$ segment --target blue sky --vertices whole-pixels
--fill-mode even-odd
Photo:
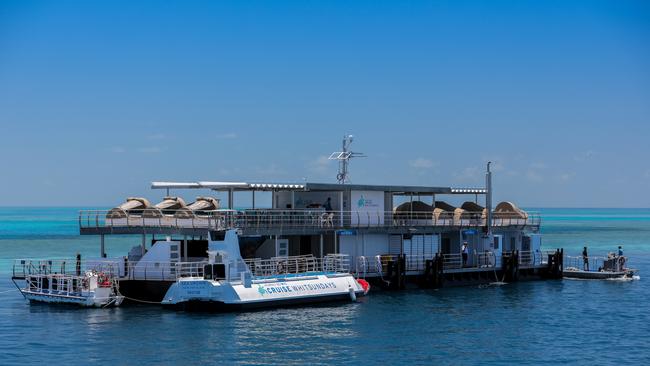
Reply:
[[[485,161],[494,160],[495,200],[513,200],[524,206],[561,207],[650,207],[650,13],[649,1],[326,1],[262,2],[226,1],[50,1],[3,1],[0,7],[0,145],[1,156],[0,205],[113,205],[130,195],[161,196],[148,188],[151,180],[334,181],[336,166],[324,159],[348,132],[356,136],[354,148],[370,157],[352,162],[352,182],[471,186],[482,184]]]

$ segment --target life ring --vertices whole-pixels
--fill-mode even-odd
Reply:
[[[98,285],[101,287],[110,287],[111,284],[110,281],[109,277],[107,276],[102,272],[101,271],[98,275]]]
[[[364,291],[364,295],[368,293],[370,289],[370,285],[366,280],[362,279],[357,279],[358,284],[362,287]]]

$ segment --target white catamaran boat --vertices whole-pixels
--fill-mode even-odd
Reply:
[[[208,262],[188,263],[180,267],[178,280],[171,286],[164,297],[162,304],[185,308],[200,308],[218,310],[230,310],[342,300],[356,301],[357,297],[367,294],[369,286],[365,280],[357,280],[349,273],[349,258],[344,255],[328,255],[320,260],[312,256],[279,257],[268,260],[260,260],[244,261],[240,255],[237,230],[228,230],[222,240],[211,241],[208,253]]]
[[[14,279],[15,284],[26,299],[33,302],[68,304],[73,304],[85,307],[96,307],[119,306],[125,297],[119,295],[117,278],[113,275],[112,263],[96,263],[93,269],[86,269],[82,271],[79,263],[69,273],[65,271],[66,263],[73,264],[74,260],[70,261],[60,260],[21,260],[24,273],[20,278],[24,278],[23,287]]]
[[[607,257],[589,257],[585,259],[584,257],[571,257],[569,256],[565,258],[565,266],[563,272],[563,277],[575,279],[595,279],[599,280],[608,279],[625,279],[632,280],[638,278],[637,274],[638,270],[626,267],[627,261],[627,257],[623,256],[619,256],[613,253],[609,253]]]

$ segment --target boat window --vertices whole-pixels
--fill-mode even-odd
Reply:
[[[224,241],[225,239],[225,231],[211,231],[210,233],[210,237],[211,241]]]

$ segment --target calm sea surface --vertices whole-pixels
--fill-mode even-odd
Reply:
[[[547,249],[563,247],[567,253],[578,255],[582,246],[587,245],[593,255],[614,251],[619,243],[630,258],[630,266],[640,269],[641,280],[629,282],[564,280],[508,284],[501,287],[472,287],[435,290],[416,290],[398,293],[376,291],[363,301],[332,306],[308,307],[228,314],[196,314],[163,310],[155,306],[133,306],[110,309],[83,309],[28,305],[10,281],[11,259],[23,257],[71,257],[78,251],[84,256],[98,256],[98,238],[78,236],[77,208],[0,208],[0,365],[23,364],[206,364],[210,363],[241,364],[495,364],[650,364],[650,209],[542,209],[543,246]],[[107,240],[108,255],[121,256],[140,239],[112,238]]]

